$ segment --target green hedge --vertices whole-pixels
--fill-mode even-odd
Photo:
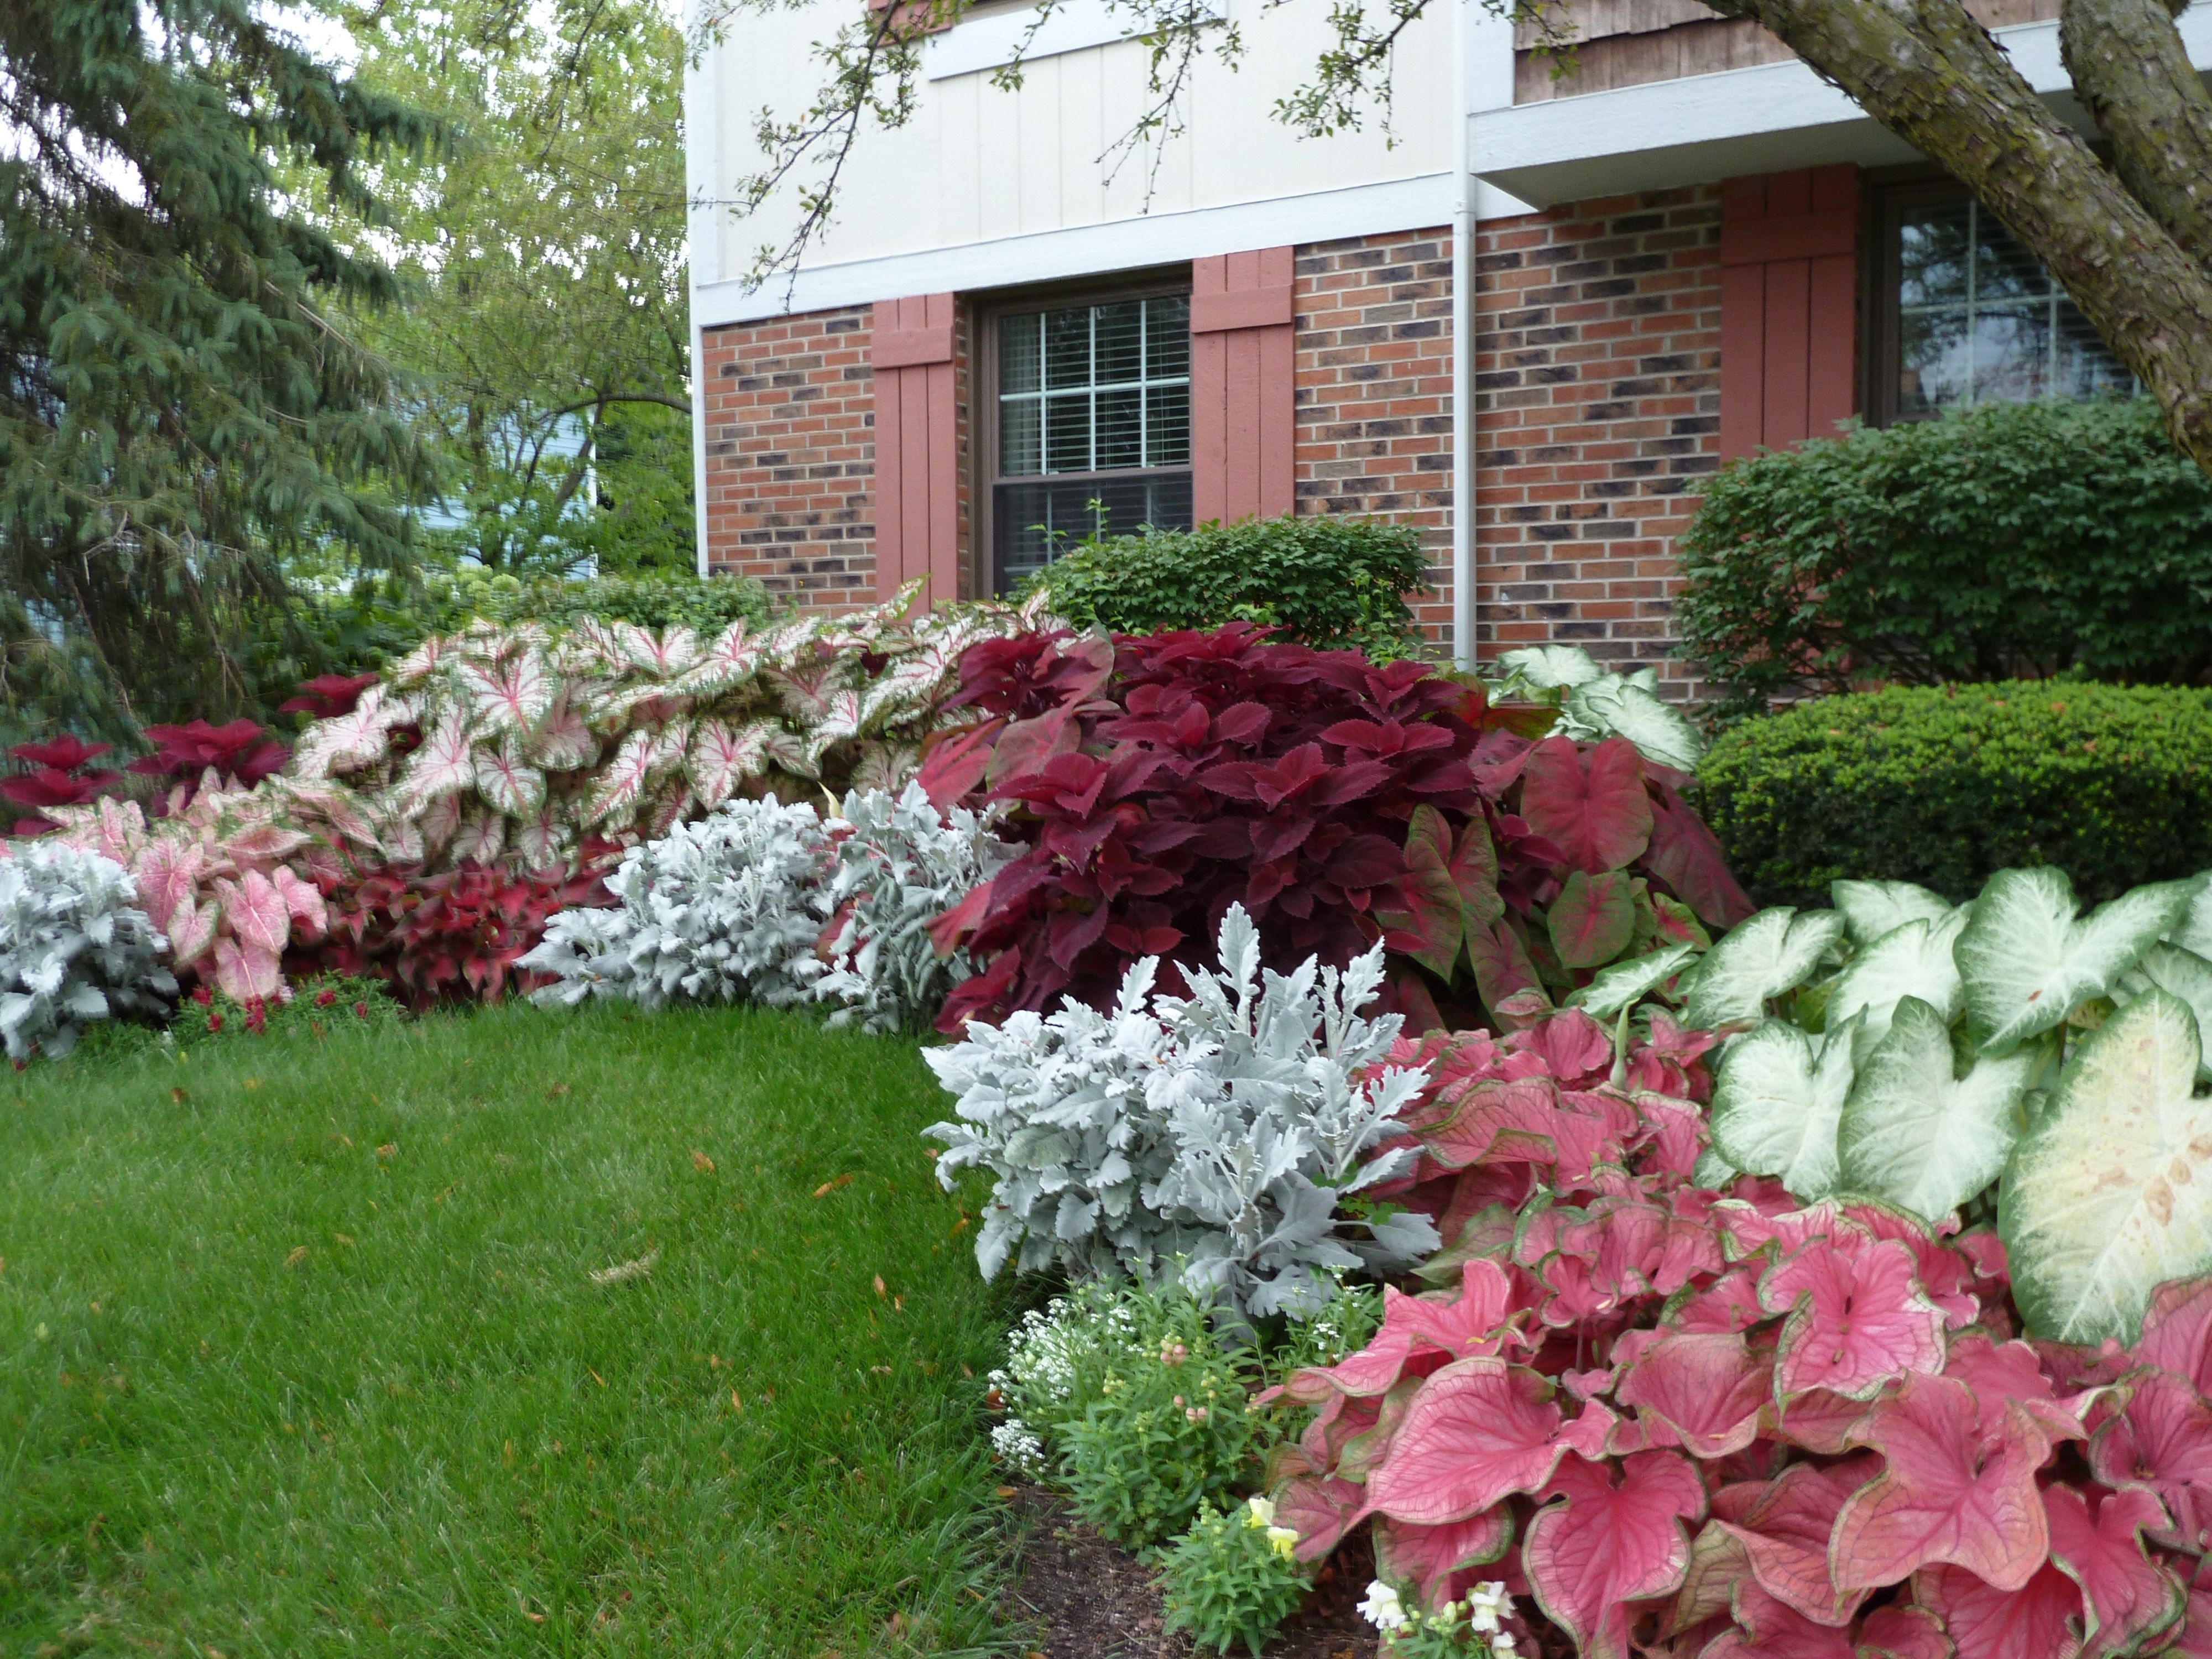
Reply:
[[[1418,532],[1407,526],[1347,518],[1315,517],[1213,522],[1190,531],[1094,538],[1081,543],[1033,577],[1025,592],[1047,589],[1055,612],[1078,627],[1134,633],[1212,628],[1240,619],[1277,626],[1283,637],[1323,647],[1359,647],[1379,659],[1417,655],[1419,643],[1405,597],[1425,591],[1425,562]]]
[[[1892,690],[1828,698],[1740,723],[1717,740],[1699,769],[1703,809],[1737,875],[1763,903],[1826,903],[1828,883],[1838,877],[1909,879],[1963,902],[1996,869],[2047,863],[2067,871],[2084,901],[2106,899],[2142,882],[2185,876],[2212,866],[2212,692],[2191,689],[2017,681],[1999,684]]]
[[[1723,713],[1752,712],[1806,688],[1844,692],[1853,680],[1925,684],[2045,677],[2071,669],[2089,678],[2126,683],[2196,684],[2212,671],[2212,478],[2172,448],[2152,401],[1990,404],[1934,421],[1863,429],[1735,462],[1711,481],[1678,546],[1686,584],[1676,607],[1686,654],[1734,696]]]

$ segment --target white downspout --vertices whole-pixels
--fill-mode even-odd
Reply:
[[[688,0],[684,10],[686,58],[684,102],[686,145],[688,273],[686,295],[690,301],[690,389],[696,574],[702,579],[708,575],[708,399],[703,363],[703,332],[699,321],[697,295],[702,287],[720,279],[719,210],[713,204],[719,191],[720,163],[716,103],[719,94],[719,37],[701,40],[704,7],[696,0]]]
[[[1476,199],[1470,143],[1471,50],[1477,33],[1470,26],[1469,11],[1475,0],[1459,0],[1454,9],[1453,92],[1450,104],[1453,125],[1454,210],[1452,232],[1452,561],[1454,654],[1458,667],[1472,672],[1476,663],[1476,599],[1474,365]]]

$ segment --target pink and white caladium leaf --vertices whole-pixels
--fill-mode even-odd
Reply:
[[[321,892],[313,884],[296,875],[289,866],[279,866],[271,873],[270,879],[293,923],[301,930],[304,939],[317,939],[327,929],[327,906]]]
[[[578,707],[574,696],[568,695],[557,699],[530,738],[526,749],[526,757],[538,765],[555,771],[578,769],[592,764],[599,755],[599,745],[584,711]]]
[[[1300,1560],[1313,1562],[1323,1559],[1341,1541],[1364,1508],[1366,1492],[1360,1484],[1326,1475],[1298,1475],[1276,1487],[1273,1494],[1277,1524],[1295,1529],[1300,1536],[1295,1552]]]
[[[655,732],[641,728],[623,737],[616,755],[594,781],[584,805],[584,823],[591,826],[627,822],[635,811],[651,778],[657,744]]]
[[[418,836],[424,856],[435,855],[447,848],[459,830],[466,807],[463,795],[456,793],[440,797],[411,820],[411,826]]]
[[[295,827],[271,823],[253,823],[226,837],[223,848],[233,862],[243,866],[249,863],[265,864],[289,858],[308,844],[312,837]]]
[[[240,1003],[276,999],[283,994],[285,989],[280,959],[275,953],[244,945],[231,937],[217,938],[214,946],[217,989]]]
[[[497,813],[479,810],[465,814],[448,848],[453,861],[489,866],[496,863],[506,843],[507,820]]]
[[[502,815],[520,818],[532,817],[545,801],[547,784],[544,774],[527,761],[520,738],[512,734],[495,748],[488,746],[477,750],[474,760],[475,785],[483,799]]]
[[[1674,1451],[1646,1451],[1622,1459],[1617,1485],[1608,1467],[1570,1455],[1544,1489],[1553,1498],[1530,1522],[1522,1553],[1523,1569],[1541,1608],[1572,1638],[1583,1659],[1625,1659],[1635,1603],[1673,1594],[1681,1583],[1689,1557],[1689,1540],[1684,1524],[1705,1514],[1706,1492],[1693,1466]]]
[[[1847,1498],[1878,1474],[1881,1460],[1868,1454],[1828,1467],[1808,1463],[1792,1464],[1773,1480],[1740,1518],[1714,1522],[1742,1545],[1747,1565],[1763,1589],[1817,1624],[1835,1627],[1846,1625],[1870,1591],[1865,1589],[1843,1592],[1835,1587],[1828,1569],[1829,1548],[1836,1519]]]
[[[684,769],[699,801],[712,807],[731,798],[745,779],[759,772],[765,763],[769,738],[776,728],[770,720],[735,722],[711,718],[700,720],[693,735]]]
[[[148,843],[131,870],[140,903],[155,927],[167,933],[180,906],[189,908],[197,897],[199,879],[207,863],[205,851],[198,842],[165,839]]]
[[[1922,1571],[1913,1580],[1913,1601],[1940,1620],[1960,1659],[2075,1659],[2081,1650],[2080,1629],[2086,1614],[2078,1585],[2048,1563],[2039,1565],[2023,1585],[2000,1590],[1964,1568],[1945,1565]]]
[[[196,964],[212,951],[219,933],[222,913],[219,903],[211,898],[198,904],[181,903],[173,911],[166,931],[173,957],[180,967]]]
[[[760,639],[744,619],[739,618],[707,644],[684,677],[680,689],[690,695],[720,696],[757,674],[764,658]]]
[[[1374,1535],[1377,1574],[1391,1583],[1413,1584],[1425,1604],[1437,1607],[1455,1595],[1454,1575],[1499,1560],[1513,1539],[1513,1522],[1510,1507],[1502,1504],[1462,1521],[1432,1527],[1377,1517]]]
[[[1759,1434],[1760,1413],[1771,1395],[1772,1362],[1754,1358],[1741,1334],[1668,1334],[1643,1352],[1615,1387],[1615,1397],[1623,1407],[1636,1408],[1650,1445],[1680,1445],[1699,1459],[1714,1460],[1747,1447]]]
[[[1768,1271],[1759,1285],[1761,1304],[1771,1313],[1788,1313],[1777,1352],[1776,1388],[1784,1396],[1818,1387],[1852,1398],[1869,1398],[1885,1385],[1908,1372],[1939,1372],[1944,1358],[1944,1315],[1920,1290],[1911,1254],[1900,1242],[1839,1235],[1800,1251]]]
[[[459,687],[469,701],[472,726],[484,734],[526,733],[533,730],[551,708],[560,684],[540,651],[525,649],[496,662],[462,661],[455,669]]]
[[[665,679],[684,673],[699,661],[701,653],[696,635],[690,628],[679,624],[657,635],[646,628],[624,623],[615,625],[614,636],[624,657],[633,665],[658,678]]]
[[[1425,1380],[1396,1435],[1388,1458],[1369,1474],[1369,1507],[1399,1520],[1434,1526],[1455,1522],[1487,1510],[1511,1493],[1534,1491],[1549,1479],[1565,1451],[1558,1438],[1562,1416],[1551,1382],[1536,1372],[1496,1358],[1475,1358],[1452,1363]]]
[[[2174,1573],[2150,1559],[2142,1547],[2142,1534],[2168,1530],[2169,1518],[2156,1497],[2138,1487],[2106,1493],[2086,1493],[2057,1484],[2043,1492],[2049,1521],[2051,1564],[2079,1585],[2088,1612],[2085,1656],[2134,1653],[2145,1639],[2180,1622],[2186,1612],[2187,1589]]]
[[[268,877],[257,871],[249,871],[239,883],[221,878],[214,884],[229,931],[245,950],[272,957],[281,953],[289,940],[292,919],[283,896]]]
[[[451,710],[426,733],[421,746],[410,755],[392,791],[395,800],[404,804],[404,810],[417,812],[431,802],[472,787],[474,781],[473,746],[463,713],[457,708]]]
[[[2141,1486],[2156,1494],[2168,1510],[2166,1524],[2151,1533],[2159,1542],[2200,1553],[2212,1548],[2212,1407],[2186,1382],[2169,1373],[2148,1372],[2122,1385],[2123,1403],[2100,1402],[2089,1449],[2090,1466],[2100,1480],[2114,1488]]]
[[[1966,1382],[1913,1371],[1852,1431],[1849,1438],[1883,1454],[1884,1473],[1850,1496],[1838,1516],[1832,1546],[1832,1571],[1838,1590],[1853,1590],[1898,1583],[1921,1568],[1946,1563],[1960,1566],[2002,1590],[2019,1589],[2049,1557],[2049,1525],[2034,1477],[2051,1453],[2049,1434],[2025,1410],[2008,1404],[2002,1429],[1993,1437],[1981,1434],[1977,1398]]]

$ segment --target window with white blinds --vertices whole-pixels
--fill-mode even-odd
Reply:
[[[1186,294],[1013,312],[996,319],[996,438],[991,486],[996,588],[1009,592],[1068,544],[1097,530],[1115,535],[1145,528],[1187,529],[1191,522],[1189,303]]]

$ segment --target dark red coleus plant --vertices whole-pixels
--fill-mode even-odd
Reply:
[[[289,756],[289,747],[270,737],[266,729],[242,718],[217,727],[201,719],[185,725],[156,725],[145,727],[145,736],[157,746],[154,753],[131,763],[128,769],[137,775],[179,780],[179,787],[169,793],[168,810],[178,811],[193,797],[206,773],[211,769],[228,787],[250,787],[281,769]]]
[[[0,781],[0,797],[33,811],[48,807],[80,805],[95,799],[120,780],[114,770],[86,770],[89,763],[111,751],[111,744],[87,744],[71,734],[64,733],[51,740],[15,745],[7,752],[27,767],[25,773]],[[50,832],[58,826],[44,817],[34,816],[17,820],[11,833],[17,837],[32,837]]]
[[[518,978],[514,963],[543,940],[548,921],[559,909],[611,902],[599,875],[530,875],[470,863],[433,876],[403,868],[378,868],[319,879],[329,915],[328,937],[288,959],[287,971],[295,975],[321,972],[385,979],[416,1012],[441,1001],[498,1002]]]
[[[279,704],[279,713],[302,713],[315,720],[330,719],[352,712],[366,688],[377,683],[380,677],[374,670],[353,676],[325,674],[297,684],[298,695]]]
[[[1103,639],[1032,635],[975,646],[962,658],[963,704],[981,718],[936,740],[921,780],[939,803],[964,795],[1013,806],[1008,830],[1030,841],[1028,851],[942,919],[934,932],[941,950],[963,945],[984,968],[949,998],[939,1028],[1052,1006],[1062,994],[1103,1005],[1139,956],[1196,958],[1234,902],[1258,922],[1271,967],[1285,971],[1310,955],[1340,966],[1380,938],[1408,959],[1394,989],[1418,1026],[1436,1023],[1435,1000],[1452,1000],[1462,968],[1491,1007],[1534,987],[1562,988],[1635,942],[1735,921],[1750,908],[1667,775],[1618,739],[1586,749],[1561,738],[1533,743],[1475,689],[1408,661],[1378,666],[1358,653],[1273,643],[1245,623],[1213,630]],[[1571,907],[1560,944],[1546,907]]]

